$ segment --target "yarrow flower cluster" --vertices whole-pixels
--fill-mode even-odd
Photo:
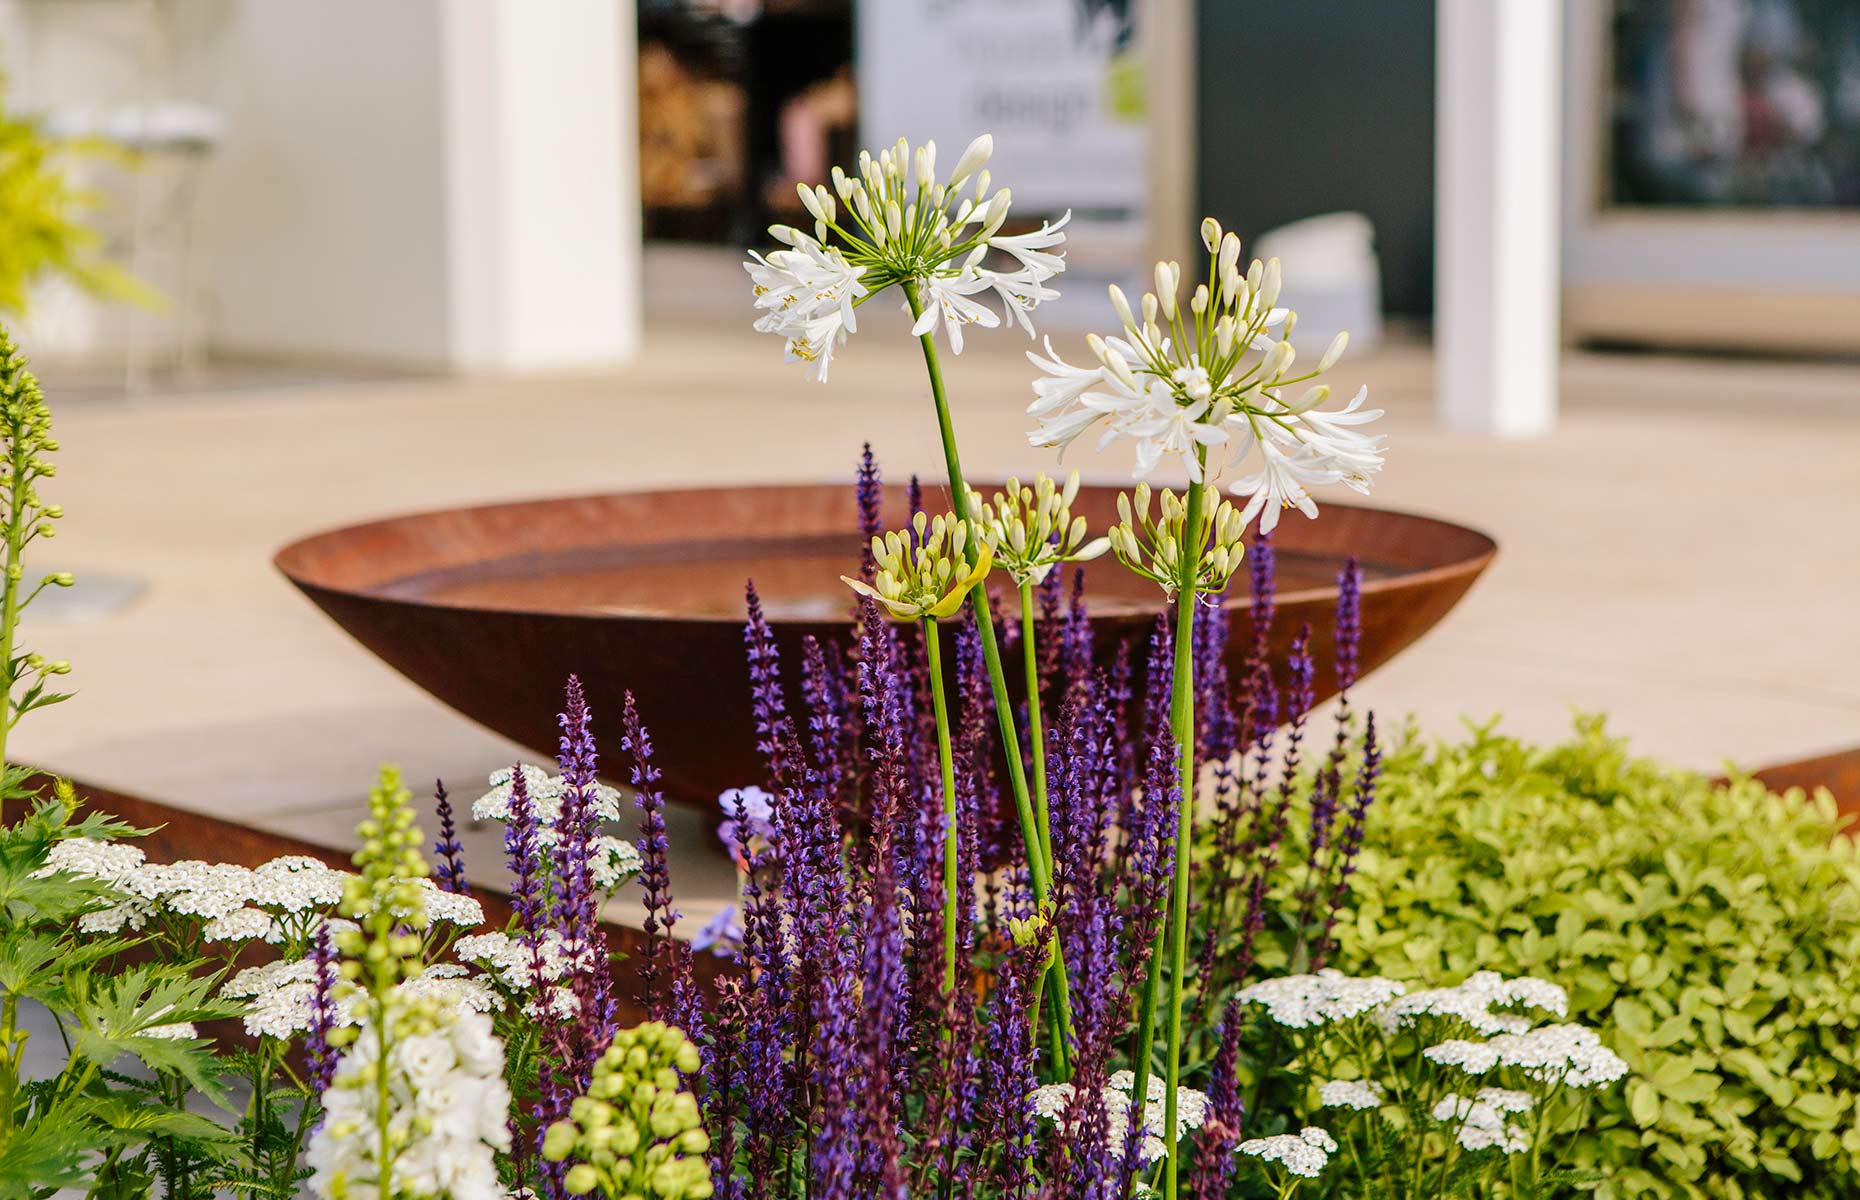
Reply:
[[[73,837],[54,846],[40,875],[61,872],[110,884],[121,899],[83,915],[78,924],[85,933],[141,930],[156,916],[199,920],[201,936],[211,942],[263,941],[301,951],[355,876],[307,855],[283,855],[254,868],[192,860],[164,864],[147,862],[142,851],[134,846]],[[428,891],[427,910],[430,919],[473,927],[484,920],[482,906],[471,898],[442,892],[424,878],[411,884]]]
[[[1431,1113],[1435,1120],[1454,1125],[1454,1136],[1461,1147],[1470,1151],[1494,1149],[1506,1154],[1524,1153],[1530,1149],[1530,1136],[1524,1129],[1506,1119],[1506,1114],[1526,1112],[1535,1104],[1529,1094],[1501,1089],[1483,1089],[1471,1099],[1451,1092],[1437,1103]]]
[[[1327,968],[1314,974],[1296,975],[1266,980],[1243,989],[1235,997],[1240,1003],[1262,1005],[1273,1022],[1288,1028],[1301,1029],[1347,1020],[1376,1011],[1406,991],[1401,983],[1381,977],[1350,977],[1335,969]]]
[[[1209,257],[1207,282],[1198,284],[1185,305],[1179,297],[1183,272],[1176,262],[1157,263],[1154,286],[1134,312],[1122,290],[1113,285],[1109,294],[1123,326],[1122,336],[1087,338],[1098,365],[1084,369],[1064,362],[1047,341],[1045,356],[1029,352],[1029,359],[1042,373],[1027,411],[1038,420],[1030,443],[1063,449],[1088,429],[1103,424],[1100,449],[1123,437],[1136,445],[1135,478],[1146,478],[1166,457],[1178,460],[1191,481],[1199,485],[1258,451],[1259,469],[1232,484],[1233,492],[1249,498],[1239,517],[1243,526],[1259,514],[1261,533],[1271,532],[1283,507],[1317,515],[1310,488],[1339,483],[1365,494],[1382,466],[1385,439],[1356,429],[1380,416],[1380,410],[1365,410],[1366,388],[1341,410],[1320,411],[1330,388],[1311,382],[1335,365],[1348,340],[1340,333],[1312,370],[1294,373],[1295,351],[1289,340],[1297,314],[1275,306],[1283,279],[1278,259],[1239,268],[1240,240],[1209,217],[1201,227]],[[1226,466],[1206,464],[1217,448],[1228,454]]]
[[[557,849],[560,839],[560,816],[568,784],[561,775],[551,775],[536,766],[525,764],[520,767],[539,849],[547,855]],[[595,838],[589,865],[591,882],[601,891],[611,893],[638,876],[642,862],[633,843],[607,834]],[[515,770],[503,768],[490,773],[488,790],[473,803],[472,812],[474,819],[510,822]],[[614,822],[620,819],[622,797],[612,786],[596,782],[589,789],[591,807],[599,822]]]
[[[1284,1134],[1244,1141],[1237,1148],[1238,1153],[1282,1166],[1289,1174],[1305,1178],[1314,1178],[1321,1174],[1339,1144],[1322,1128],[1306,1126],[1297,1134]]]
[[[1319,1088],[1320,1106],[1328,1108],[1345,1108],[1360,1111],[1378,1108],[1383,1103],[1385,1092],[1382,1085],[1372,1080],[1334,1080],[1323,1083]]]
[[[1189,1087],[1177,1087],[1175,1139],[1165,1137],[1167,1084],[1159,1077],[1151,1074],[1147,1082],[1140,1140],[1137,1146],[1138,1161],[1144,1165],[1162,1160],[1168,1153],[1168,1144],[1201,1127],[1209,1113],[1209,1098],[1205,1093]],[[1106,1118],[1106,1145],[1113,1153],[1122,1154],[1129,1137],[1133,1101],[1134,1073],[1127,1069],[1114,1072],[1102,1092]],[[1064,1117],[1076,1094],[1072,1083],[1058,1083],[1035,1088],[1030,1099],[1033,1114],[1065,1130],[1070,1130]]]
[[[1432,1062],[1455,1067],[1471,1075],[1484,1075],[1498,1067],[1516,1068],[1528,1078],[1549,1084],[1580,1088],[1601,1087],[1625,1076],[1628,1064],[1604,1045],[1593,1030],[1573,1024],[1556,1024],[1517,1033],[1502,1033],[1482,1043],[1456,1038],[1425,1049],[1424,1056]]]
[[[915,321],[911,333],[921,337],[942,329],[953,351],[960,354],[966,326],[998,327],[1004,317],[1033,333],[1030,314],[1039,304],[1059,294],[1045,284],[1065,268],[1059,247],[1069,215],[1024,234],[1001,233],[1012,202],[1008,188],[990,192],[991,136],[984,134],[970,143],[946,180],[937,177],[935,142],[912,148],[905,139],[875,155],[862,153],[855,174],[834,167],[831,190],[823,184],[798,184],[799,199],[814,219],[812,234],[782,224],[770,227],[770,235],[787,248],[763,255],[752,251],[744,266],[754,285],[758,330],[783,337],[786,361],[807,363],[808,377],[826,381],[833,352],[856,330],[856,308],[868,298],[898,284]],[[999,317],[977,297],[992,291],[1003,306]],[[1003,269],[988,267],[991,251]]]
[[[842,581],[856,592],[877,601],[893,618],[903,621],[947,618],[958,610],[971,589],[985,578],[992,564],[993,550],[984,538],[972,565],[965,556],[972,535],[968,523],[948,514],[932,518],[919,511],[909,533],[889,532],[873,539],[872,548],[878,571],[873,584],[842,575]]]
[[[980,492],[971,492],[970,511],[978,514],[977,523],[996,560],[1020,586],[1041,584],[1057,564],[1088,562],[1101,556],[1110,546],[1109,538],[1086,539],[1087,528],[1084,516],[1073,516],[1070,509],[1080,487],[1079,474],[1074,470],[1062,487],[1044,473],[1037,473],[1032,487],[1023,486],[1016,477],[1008,479],[1005,490],[994,494],[992,501],[984,501]]]
[[[1535,1023],[1522,1013],[1493,1010],[1528,1007],[1560,1017],[1568,1013],[1567,991],[1554,983],[1531,977],[1506,978],[1493,971],[1479,971],[1453,987],[1428,989],[1404,995],[1384,1009],[1379,1019],[1388,1032],[1410,1027],[1425,1017],[1462,1021],[1482,1035],[1524,1032]]]

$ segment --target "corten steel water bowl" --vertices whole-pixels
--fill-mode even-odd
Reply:
[[[755,749],[742,637],[744,581],[754,578],[786,662],[798,663],[803,635],[845,638],[850,628],[851,596],[838,576],[856,572],[860,547],[853,490],[838,484],[622,493],[461,509],[387,519],[312,536],[282,549],[275,565],[336,622],[386,662],[463,714],[543,754],[554,754],[563,681],[572,672],[582,677],[600,734],[613,747],[625,689],[636,694],[671,795],[709,806],[722,790],[760,781],[764,772]],[[1321,688],[1329,684],[1330,630],[1338,570],[1351,553],[1363,564],[1363,670],[1383,664],[1443,618],[1496,554],[1491,538],[1450,522],[1331,503],[1318,521],[1289,516],[1276,531],[1280,612],[1272,629],[1276,654],[1283,655],[1301,622],[1313,624]],[[1106,557],[1086,568],[1086,592],[1100,649],[1128,640],[1139,651],[1163,602],[1157,589]],[[1117,487],[1085,487],[1074,506],[1099,531],[1114,518]],[[1246,600],[1231,600],[1231,664],[1237,668],[1252,635]],[[906,489],[894,486],[885,493],[887,527],[905,519]],[[992,583],[1006,592],[1012,584],[999,572]]]

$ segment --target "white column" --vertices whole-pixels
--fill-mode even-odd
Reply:
[[[1439,420],[1448,427],[1507,436],[1527,436],[1548,431],[1555,423],[1557,400],[1559,273],[1560,50],[1561,6],[1541,0],[1439,0],[1437,10],[1437,156],[1435,337]]]
[[[639,220],[636,164],[634,6],[631,0],[396,0],[322,0],[315,6],[239,0],[229,15],[217,99],[229,120],[224,148],[209,185],[203,234],[215,307],[211,340],[223,350],[375,359],[453,370],[533,370],[598,366],[627,360],[639,343]]]
[[[631,153],[622,150],[637,140],[633,5],[607,0],[443,0],[449,250],[454,272],[450,294],[454,362],[461,367],[485,369],[559,368],[610,363],[631,356],[638,344],[639,201]]]

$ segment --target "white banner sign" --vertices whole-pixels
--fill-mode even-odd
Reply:
[[[1012,187],[1016,210],[1027,214],[1073,209],[1082,217],[1141,218],[1147,191],[1144,77],[1136,51],[1135,0],[864,0],[858,10],[858,68],[862,145],[875,149],[903,137],[914,143],[935,139],[941,161],[951,162],[977,133],[991,132],[996,142],[991,168],[998,182]]]

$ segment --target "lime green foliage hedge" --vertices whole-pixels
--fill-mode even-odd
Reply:
[[[1455,981],[1478,968],[1542,976],[1570,988],[1573,1020],[1599,1027],[1633,1072],[1623,1086],[1609,1089],[1578,1156],[1606,1173],[1602,1196],[1857,1197],[1860,1192],[1860,871],[1829,796],[1775,795],[1750,780],[1719,787],[1700,776],[1631,757],[1597,719],[1584,719],[1570,744],[1540,750],[1481,728],[1463,744],[1427,746],[1413,739],[1389,758],[1336,966],[1436,984]]]

